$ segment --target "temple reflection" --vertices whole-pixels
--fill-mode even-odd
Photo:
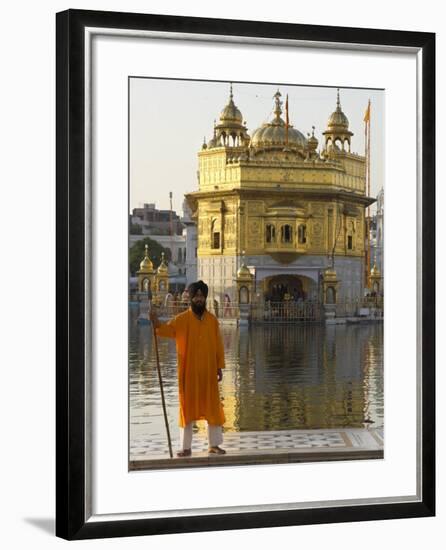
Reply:
[[[225,325],[221,327],[225,350],[226,367],[220,389],[226,417],[225,431],[249,431],[352,427],[363,427],[368,424],[381,428],[383,422],[383,324],[345,325],[278,325],[239,326]],[[130,311],[129,327],[130,407],[130,437],[143,429],[148,435],[158,433],[164,429],[152,337],[150,325],[136,324],[137,312]],[[175,342],[159,338],[159,354],[170,423],[174,436],[177,429],[178,399]],[[198,423],[196,430],[204,430],[204,423]]]

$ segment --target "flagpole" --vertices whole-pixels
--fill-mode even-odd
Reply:
[[[288,95],[287,93],[286,100],[286,105],[285,103],[286,111],[286,146],[288,146],[288,135],[289,121],[288,102]]]
[[[366,168],[366,193],[369,198],[370,194],[370,112],[371,104],[369,100],[366,112],[364,117],[365,127],[365,146]],[[370,208],[368,205],[366,212],[365,235],[364,242],[365,254],[366,258],[365,265],[364,284],[368,289],[370,266],[370,252],[371,254],[370,246],[371,242],[370,237],[370,230],[371,226],[370,221]]]
[[[153,337],[156,359],[156,363],[159,383],[160,389],[163,412],[166,430],[168,443],[169,452],[170,458],[173,458],[172,444],[171,441],[169,425],[168,421],[166,404],[165,399],[159,358],[158,342],[156,332],[156,328],[154,323],[152,320]],[[152,308],[152,304],[150,300],[149,305],[149,317]]]
[[[370,146],[371,142],[371,104],[369,99],[368,108],[368,141],[367,156],[368,160],[367,164],[368,178],[367,176],[368,187],[367,192],[369,198],[371,195],[371,173],[370,169],[371,159],[371,150]],[[368,244],[369,248],[368,253],[368,282],[369,282],[371,263],[371,239],[370,235],[371,225],[370,208],[370,204],[368,207],[369,230],[368,235]]]
[[[367,287],[367,276],[368,254],[368,231],[369,233],[368,224],[368,213],[367,208],[365,212],[364,237],[364,251],[365,255],[364,272],[363,276],[364,278],[364,286]],[[368,176],[367,169],[368,171],[367,161],[367,143],[368,135],[367,126],[368,110],[367,108],[364,118],[364,133],[365,131],[364,139],[365,169],[365,174],[366,186],[365,191],[367,195],[367,180]]]

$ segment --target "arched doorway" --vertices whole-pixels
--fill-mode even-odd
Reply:
[[[307,297],[307,293],[304,287],[303,281],[299,276],[288,274],[281,275],[278,275],[268,278],[265,290],[265,300],[268,300],[272,302],[292,301],[299,302],[304,301]]]

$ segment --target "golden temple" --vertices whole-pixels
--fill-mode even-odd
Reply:
[[[335,111],[329,115],[321,146],[313,131],[306,136],[291,124],[288,118],[288,97],[284,109],[281,93],[278,89],[273,98],[273,117],[250,134],[240,109],[235,105],[232,84],[228,102],[221,112],[218,122],[214,123],[213,136],[198,153],[199,175],[199,189],[186,195],[196,221],[198,234],[197,265],[198,278],[210,284],[210,298],[223,303],[225,296],[239,303],[242,290],[248,302],[267,300],[283,300],[287,296],[297,300],[310,300],[321,302],[362,299],[364,291],[366,208],[376,200],[366,193],[366,157],[351,152],[352,133],[349,129],[349,121],[342,109],[339,88],[337,92]]]

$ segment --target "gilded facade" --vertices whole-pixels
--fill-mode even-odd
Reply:
[[[313,132],[306,137],[288,121],[288,108],[284,110],[280,90],[274,96],[274,113],[272,119],[250,134],[242,115],[235,103],[231,86],[229,100],[214,127],[213,136],[198,153],[199,173],[199,190],[186,196],[197,225],[197,277],[209,282],[211,298],[222,302],[226,293],[233,301],[238,302],[237,272],[244,266],[249,267],[253,280],[253,300],[283,300],[285,295],[298,300],[323,301],[323,281],[326,270],[336,271],[338,299],[360,299],[363,294],[365,209],[375,200],[366,196],[366,158],[351,152],[352,133],[349,129],[349,122],[342,109],[338,90],[335,111],[329,116],[321,147]]]

